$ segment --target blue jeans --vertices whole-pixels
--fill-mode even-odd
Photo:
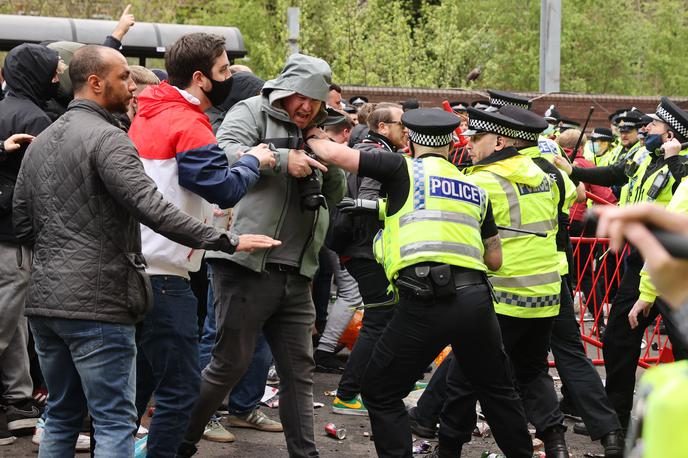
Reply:
[[[152,275],[151,280],[154,297],[153,306],[139,326],[137,369],[138,373],[137,382],[136,406],[140,417],[144,415],[150,397],[154,394],[156,408],[149,427],[147,447],[147,457],[174,456],[186,430],[191,409],[199,393],[200,385],[197,318],[197,301],[192,291],[188,280],[180,276]]]
[[[255,409],[263,396],[269,368],[273,359],[271,351],[265,337],[261,334],[258,338],[252,360],[246,372],[231,392],[229,397],[228,410],[232,415],[246,415]],[[213,279],[211,267],[209,263],[207,267],[209,286],[208,290],[207,313],[204,324],[203,334],[200,341],[200,369],[205,368],[210,361],[216,334],[216,323],[215,308],[212,283]]]
[[[95,321],[34,317],[30,317],[29,322],[35,341],[35,346],[49,393],[47,415],[44,433],[39,451],[39,458],[60,458],[73,455],[78,435],[81,429],[86,405],[95,425],[96,456],[116,458],[133,455],[136,426],[135,392],[136,360],[135,326]]]

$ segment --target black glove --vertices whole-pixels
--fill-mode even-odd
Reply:
[[[344,197],[340,203],[337,206],[341,213],[364,214],[378,214],[379,211],[378,200],[359,199],[355,199],[348,197]]]

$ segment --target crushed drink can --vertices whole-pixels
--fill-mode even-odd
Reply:
[[[425,440],[424,440],[413,446],[413,450],[412,453],[415,454],[429,454],[431,450],[431,445],[429,441]]]
[[[335,438],[339,440],[342,440],[346,438],[346,430],[343,428],[339,428],[333,423],[329,423],[325,425],[325,430],[328,436]]]

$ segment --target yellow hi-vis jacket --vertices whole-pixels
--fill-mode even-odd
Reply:
[[[377,260],[383,265],[387,278],[393,283],[401,269],[423,262],[436,262],[459,266],[484,272],[488,269],[483,261],[484,248],[481,236],[481,226],[487,213],[488,197],[486,192],[471,182],[452,164],[441,157],[427,156],[415,159],[406,158],[410,182],[410,190],[406,201],[401,209],[393,215],[385,215],[383,230],[379,231],[374,240],[374,252]]]
[[[561,279],[555,238],[557,230],[557,195],[550,178],[529,158],[520,154],[494,162],[468,167],[465,171],[471,181],[485,189],[490,197],[496,224],[529,230],[546,232],[546,238],[500,229],[503,260],[502,267],[497,271],[489,272],[497,301],[495,311],[499,314],[522,318],[535,318],[556,316],[559,312]]]

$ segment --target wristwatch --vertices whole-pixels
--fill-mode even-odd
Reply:
[[[7,152],[6,152],[4,144],[4,140],[0,140],[0,161],[5,160],[7,156]]]

